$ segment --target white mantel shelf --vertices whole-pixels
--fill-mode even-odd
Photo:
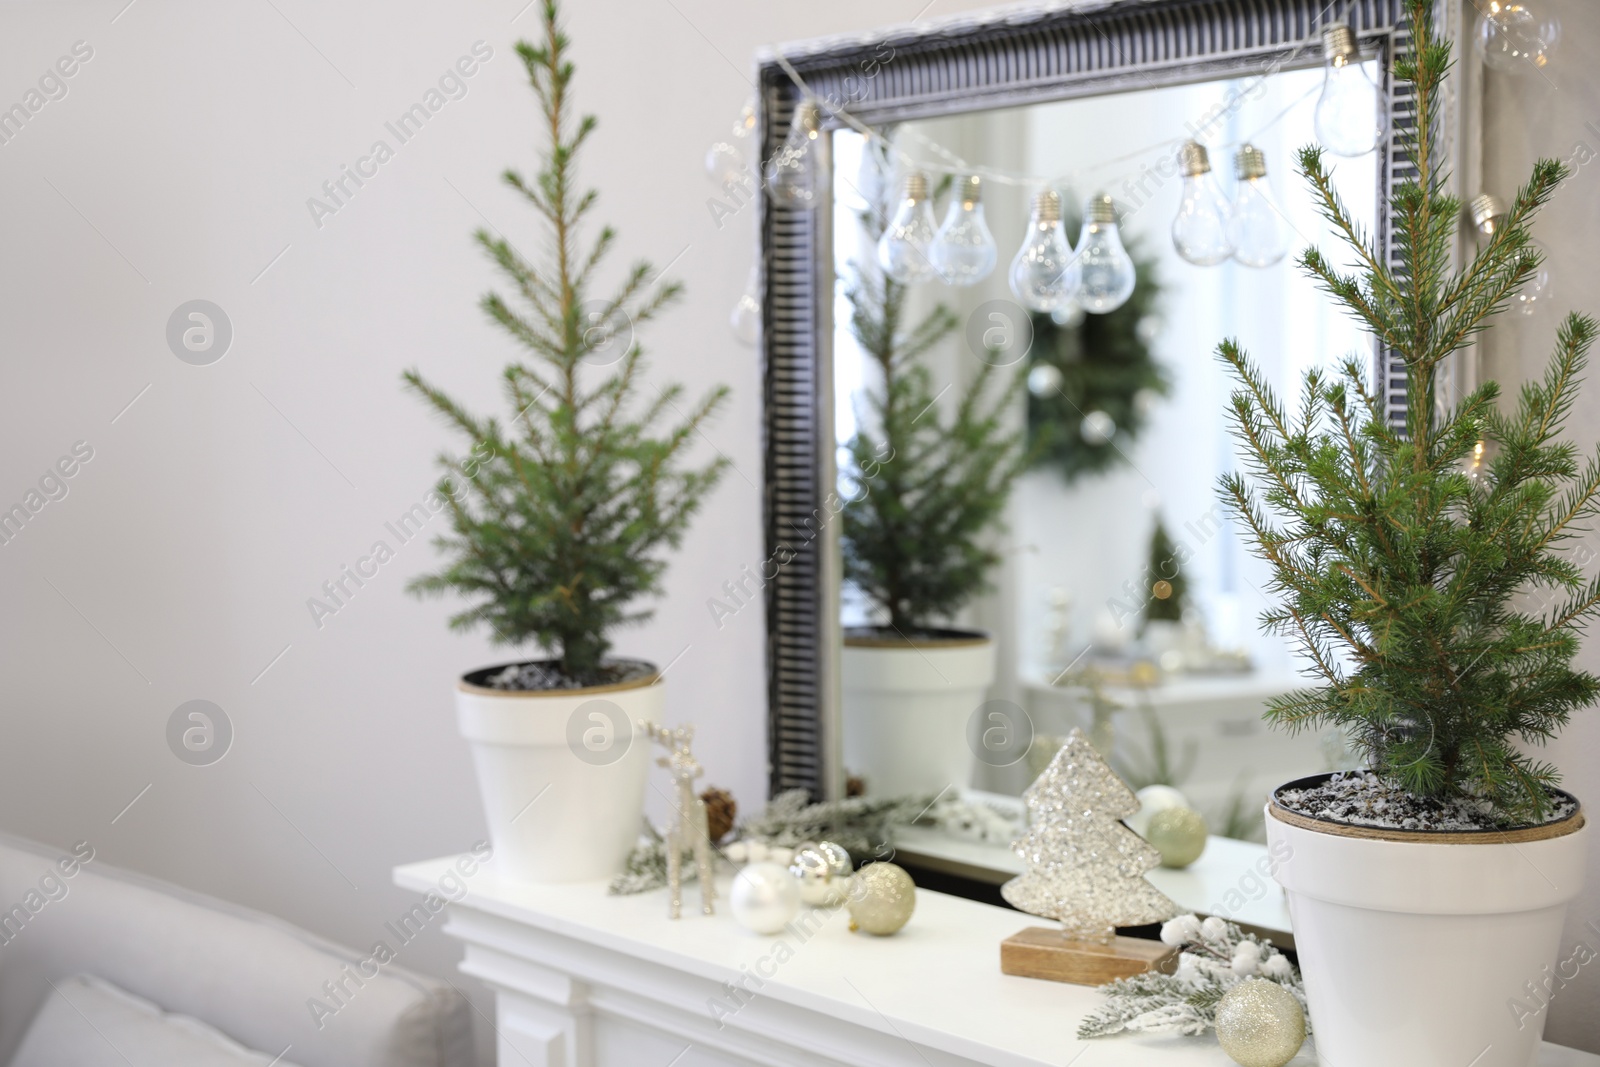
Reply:
[[[688,887],[683,920],[667,920],[664,890],[628,897],[608,897],[602,884],[529,886],[500,883],[490,866],[468,878],[468,893],[449,907],[445,931],[466,944],[461,971],[486,981],[497,993],[499,1063],[505,1067],[819,1067],[959,1067],[1065,1067],[1084,1055],[1084,1067],[1228,1067],[1231,1062],[1213,1040],[1139,1035],[1079,1042],[1074,1035],[1079,1021],[1101,998],[1090,988],[1001,975],[998,944],[1032,921],[1015,911],[921,890],[913,920],[899,935],[883,939],[848,932],[845,914],[830,911],[807,940],[789,931],[769,938],[744,931],[726,912],[725,893],[716,916],[698,915],[698,893]],[[398,867],[395,884],[421,894],[436,893],[453,857]],[[1537,1067],[1600,1067],[1600,1058],[1547,1044]],[[770,972],[754,998],[734,1011],[724,985],[759,969]],[[1309,1045],[1290,1067],[1309,1067],[1316,1062]],[[714,1020],[710,1003],[722,1002],[732,1014]],[[785,943],[793,956],[773,966]]]

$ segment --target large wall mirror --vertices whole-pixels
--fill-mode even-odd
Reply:
[[[1012,15],[786,50],[762,66],[767,158],[799,130],[818,169],[812,203],[767,201],[764,217],[768,582],[772,787],[830,795],[964,795],[1004,814],[1073,727],[1081,727],[1131,785],[1174,785],[1222,837],[1261,838],[1261,800],[1275,783],[1344,763],[1339,736],[1269,732],[1260,721],[1263,701],[1297,686],[1299,666],[1285,643],[1258,630],[1266,570],[1246,551],[1216,500],[1217,476],[1237,466],[1225,416],[1230,380],[1213,355],[1220,339],[1237,337],[1292,404],[1303,372],[1361,352],[1380,392],[1396,392],[1395,367],[1293,266],[1300,249],[1336,245],[1294,166],[1301,145],[1355,138],[1336,159],[1340,194],[1387,250],[1384,200],[1400,164],[1391,131],[1408,123],[1407,100],[1386,73],[1409,41],[1395,2],[1167,1]],[[979,869],[1006,850],[973,826],[919,829],[906,846]],[[1324,25],[1344,20],[1359,51],[1338,75],[1356,81],[1352,101],[1329,100]],[[1047,284],[1071,270],[1073,296],[1055,301]],[[1452,150],[1461,142],[1459,105],[1443,131]],[[1219,234],[1207,211],[1216,199],[1233,219]]]

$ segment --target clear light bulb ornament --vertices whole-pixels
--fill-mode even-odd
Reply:
[[[1387,127],[1386,109],[1382,105],[1382,94],[1363,66],[1355,34],[1346,22],[1334,22],[1322,28],[1325,62],[1324,84],[1314,112],[1314,127],[1318,140],[1332,154],[1348,157],[1362,156],[1374,150],[1383,137]]]
[[[826,183],[821,157],[821,111],[815,103],[805,101],[797,105],[786,140],[766,164],[764,175],[769,195],[778,206],[797,209],[811,209],[820,202]]]
[[[1106,314],[1123,305],[1133,293],[1136,282],[1135,266],[1120,238],[1116,207],[1113,198],[1107,195],[1099,195],[1090,199],[1086,206],[1083,226],[1075,253],[1080,274],[1075,300],[1090,314]]]
[[[1182,146],[1179,153],[1180,171],[1184,179],[1179,209],[1172,226],[1172,239],[1178,255],[1198,267],[1220,264],[1233,254],[1234,248],[1228,234],[1231,206],[1214,178],[1207,149],[1191,139]]]
[[[1255,268],[1269,267],[1281,261],[1288,252],[1288,236],[1279,211],[1270,193],[1264,154],[1253,145],[1245,144],[1235,155],[1235,169],[1238,182],[1228,226],[1229,239],[1233,246],[1235,260],[1245,266]]]
[[[942,224],[928,251],[933,268],[946,284],[961,287],[975,285],[993,272],[997,261],[997,245],[986,223],[981,196],[981,181],[978,175],[970,175],[962,178]]]
[[[1010,267],[1009,280],[1012,292],[1025,307],[1032,311],[1051,312],[1073,298],[1079,286],[1080,274],[1078,263],[1062,229],[1060,196],[1051,189],[1036,195],[1023,242]]]
[[[1543,69],[1548,65],[1561,36],[1561,23],[1552,13],[1540,14],[1534,4],[1517,0],[1488,0],[1478,17],[1475,36],[1478,50],[1486,65],[1496,70],[1517,73]]]
[[[745,346],[752,347],[757,345],[761,336],[762,315],[759,266],[752,266],[746,288],[735,305],[730,317],[730,325],[736,339]]]
[[[1538,254],[1540,262],[1533,275],[1512,298],[1512,307],[1525,316],[1530,316],[1552,301],[1551,275],[1548,268],[1549,250],[1544,244],[1530,238],[1527,245]],[[1486,237],[1492,237],[1503,225],[1505,210],[1499,199],[1490,194],[1483,194],[1470,201],[1469,210],[1474,227]]]
[[[880,266],[888,277],[903,284],[916,284],[933,279],[935,269],[930,257],[930,248],[935,236],[935,226],[932,210],[927,176],[919,171],[907,176],[903,185],[903,194],[877,246],[877,256]]]
[[[749,167],[748,157],[751,138],[757,123],[754,100],[749,100],[743,107],[740,117],[733,126],[728,140],[713,143],[707,151],[705,162],[708,177],[713,184],[719,187],[745,183]]]

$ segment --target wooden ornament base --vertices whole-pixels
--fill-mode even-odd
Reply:
[[[1148,972],[1173,973],[1177,965],[1178,949],[1156,941],[1119,936],[1107,944],[1071,940],[1059,929],[1030,927],[1001,942],[1001,969],[1004,974],[1093,986]]]

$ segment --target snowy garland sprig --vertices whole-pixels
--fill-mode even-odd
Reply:
[[[772,799],[762,813],[739,824],[738,839],[788,848],[810,841],[829,840],[840,845],[856,858],[883,857],[892,845],[892,827],[930,821],[936,798],[932,794],[882,798],[854,797],[812,804],[804,790],[791,790]],[[608,891],[614,895],[631,895],[658,889],[667,882],[667,850],[662,835],[646,822],[644,837],[628,856],[624,871],[613,880]],[[944,818],[966,827],[986,826],[1001,817],[995,813],[985,815],[947,805],[942,809]],[[693,880],[692,870],[685,869],[684,881]]]
[[[1080,1025],[1077,1036],[1081,1039],[1104,1037],[1123,1032],[1166,1032],[1198,1037],[1213,1029],[1217,1004],[1230,989],[1249,978],[1269,979],[1289,990],[1306,1009],[1304,989],[1298,971],[1270,942],[1245,933],[1237,926],[1214,916],[1201,920],[1191,914],[1171,919],[1162,926],[1161,941],[1181,950],[1177,971],[1171,975],[1149,973],[1113,982],[1098,988],[1109,998],[1107,1004],[1091,1013]]]

